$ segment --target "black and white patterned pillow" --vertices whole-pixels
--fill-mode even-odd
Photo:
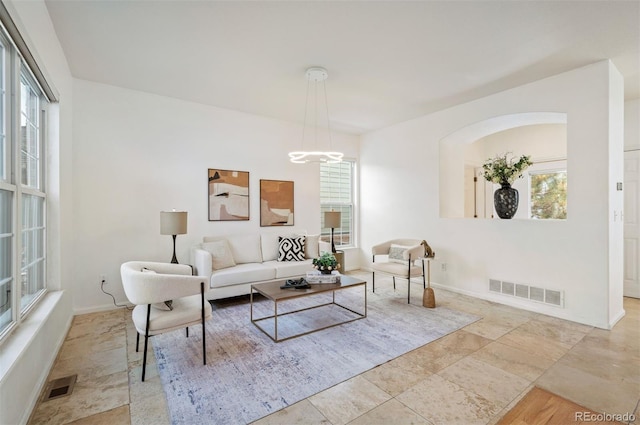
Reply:
[[[278,256],[277,261],[305,261],[305,236],[300,237],[279,237]]]

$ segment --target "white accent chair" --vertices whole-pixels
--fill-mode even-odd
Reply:
[[[411,278],[422,276],[423,284],[423,288],[426,288],[424,261],[421,261],[421,266],[415,266],[416,260],[423,260],[425,257],[425,249],[422,244],[422,240],[414,239],[393,239],[372,247],[373,260],[372,267],[372,280],[373,292],[375,292],[375,273],[377,272],[392,275],[394,290],[396,289],[396,277],[403,279],[407,279],[408,290],[407,299],[410,304],[410,288]],[[385,260],[376,262],[376,256],[386,256]]]
[[[193,325],[202,324],[202,338],[203,364],[206,364],[205,321],[213,316],[211,306],[204,298],[206,277],[192,275],[192,268],[188,265],[141,261],[132,261],[121,264],[121,277],[125,293],[130,302],[135,305],[131,315],[137,331],[136,352],[138,351],[140,335],[145,335],[144,346],[142,377],[143,382],[145,379],[148,337],[186,327],[186,334],[188,338],[188,327]],[[166,301],[171,301],[171,307],[167,306]]]

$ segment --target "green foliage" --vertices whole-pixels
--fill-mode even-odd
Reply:
[[[567,174],[565,170],[559,172],[553,172],[531,175],[531,218],[538,219],[567,219]]]
[[[483,166],[484,174],[484,178],[488,181],[498,184],[511,184],[518,178],[522,177],[523,171],[531,165],[530,156],[522,155],[516,163],[513,157],[509,158],[508,156],[509,152],[504,154],[487,160]]]
[[[313,259],[312,263],[314,267],[319,270],[332,270],[336,269],[339,265],[335,257],[332,253],[328,252],[323,252],[320,257]]]

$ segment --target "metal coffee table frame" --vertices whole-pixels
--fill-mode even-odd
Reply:
[[[347,276],[341,276],[341,282],[336,284],[326,284],[314,285],[309,289],[300,290],[298,289],[280,289],[280,286],[286,281],[271,282],[251,285],[250,301],[251,307],[250,317],[253,324],[275,342],[280,342],[336,326],[362,319],[367,317],[367,298],[366,281]],[[304,311],[323,307],[329,305],[335,305],[359,316],[354,318],[283,338],[278,338],[278,318],[282,316],[298,313]],[[278,314],[278,304],[281,302],[299,298],[312,296],[317,294],[332,292],[332,301],[326,303]],[[362,285],[364,292],[364,312],[359,312],[340,304],[335,301],[335,295],[336,291],[357,287]],[[262,317],[254,319],[253,308],[253,299],[254,291],[262,295],[273,302],[274,306],[274,314],[269,316]],[[260,325],[260,322],[269,319],[274,319],[274,335],[272,335]]]

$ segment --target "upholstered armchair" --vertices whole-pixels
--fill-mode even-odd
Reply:
[[[424,261],[421,261],[419,266],[416,265],[416,260],[423,260],[425,257],[425,249],[422,244],[422,240],[412,239],[393,239],[372,247],[373,260],[372,269],[372,283],[374,293],[375,291],[375,276],[376,272],[392,275],[394,291],[396,287],[396,277],[403,279],[407,279],[408,291],[407,297],[410,304],[410,288],[411,278],[422,276],[423,284],[423,288],[426,288]],[[378,256],[383,256],[387,258],[383,258],[375,258]]]
[[[193,325],[202,324],[202,338],[203,364],[206,364],[205,321],[212,316],[211,305],[204,298],[206,277],[198,276],[192,276],[192,269],[190,265],[137,261],[122,263],[121,270],[121,277],[125,293],[130,302],[135,305],[132,314],[133,322],[137,331],[136,352],[138,351],[140,335],[144,335],[144,347],[142,377],[143,382],[145,379],[148,339],[151,336],[179,329],[186,328],[186,334],[188,338],[188,327]]]

